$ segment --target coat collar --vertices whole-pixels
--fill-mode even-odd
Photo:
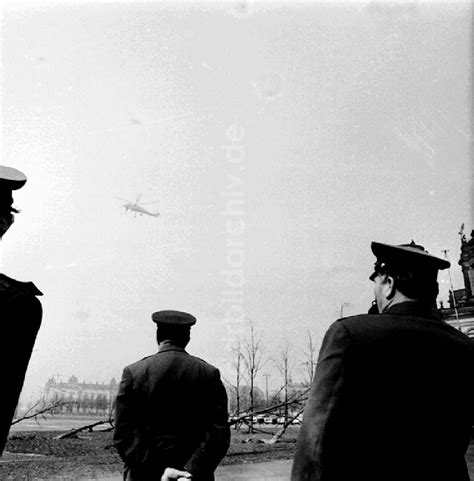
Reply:
[[[409,301],[396,304],[392,306],[381,314],[384,315],[406,315],[410,316],[427,318],[432,320],[441,321],[440,315],[434,310],[419,302],[415,301]]]
[[[31,282],[24,282],[18,281],[0,273],[0,304],[4,303],[9,302],[14,298],[21,295],[29,295],[38,296],[42,295],[41,291]]]
[[[175,344],[171,341],[165,341],[159,344],[158,354],[159,353],[172,351],[185,352],[186,352],[185,349]]]

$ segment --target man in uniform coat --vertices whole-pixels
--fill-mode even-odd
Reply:
[[[331,325],[324,338],[315,375],[301,425],[292,472],[292,481],[468,481],[469,477],[464,456],[470,441],[474,409],[474,343],[465,335],[442,321],[434,310],[438,292],[437,271],[449,267],[449,262],[433,256],[413,242],[407,245],[396,246],[373,242],[372,250],[377,259],[374,272],[371,276],[378,312],[340,319]]]
[[[12,420],[14,416],[29,361],[42,318],[42,310],[41,303],[37,298],[41,293],[32,282],[20,282],[0,273],[0,364],[2,368],[2,392],[0,398],[0,456],[3,452]],[[0,166],[0,240],[14,222],[14,213],[19,213],[13,206],[12,191],[21,188],[27,180],[23,173],[11,167]]]
[[[198,358],[188,354],[185,349],[190,339],[190,328],[197,321],[192,315],[177,311],[161,311],[153,314],[152,319],[157,325],[158,352],[125,368],[116,400],[116,409],[114,442],[125,465],[124,479],[132,481],[150,481],[191,478],[195,481],[214,481],[214,471],[228,449],[230,438],[230,431],[228,423],[227,397],[218,369]]]

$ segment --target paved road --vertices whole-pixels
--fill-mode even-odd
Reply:
[[[275,461],[250,464],[244,464],[224,466],[220,466],[216,472],[216,481],[288,481],[290,476],[291,464],[292,460],[279,460]],[[122,481],[122,476],[105,476],[107,477],[83,478],[75,478],[75,481]],[[70,480],[70,478],[57,477],[50,480],[53,481]]]
[[[216,472],[216,481],[289,481],[292,462],[290,458],[289,460],[280,460],[258,463],[248,463],[235,465],[219,466]],[[74,478],[74,481],[122,481],[122,476],[117,474],[92,478],[90,477]],[[472,441],[467,452],[467,462],[470,476],[474,481],[474,441]],[[25,457],[30,457],[33,455],[4,453],[4,456],[0,462],[6,462],[10,459]],[[47,481],[71,481],[70,477],[55,477]]]
[[[279,460],[268,462],[222,466],[218,467],[216,474],[216,481],[289,481],[290,475],[292,460]],[[112,476],[90,477],[74,478],[74,481],[122,481],[122,476],[118,475],[110,475]],[[474,480],[474,463],[469,461],[470,454],[474,454],[474,442],[468,452],[468,465],[470,477]],[[71,481],[71,477],[57,477],[49,479],[51,481]]]
[[[242,481],[246,480],[257,481],[265,481],[269,480],[276,481],[288,481],[290,477],[291,464],[292,460],[278,460],[276,461],[248,464],[224,466],[219,467],[216,472],[216,481]]]
[[[216,481],[289,481],[290,475],[292,460],[276,460],[278,461],[265,462],[250,464],[244,464],[224,466],[217,467],[216,475]],[[85,478],[75,479],[75,481],[122,481],[122,476],[107,476],[109,477],[89,478]],[[471,479],[474,479],[474,467],[471,461],[468,465]],[[66,480],[70,481],[70,478],[54,478],[54,481]],[[470,452],[474,452],[474,447],[472,443]]]

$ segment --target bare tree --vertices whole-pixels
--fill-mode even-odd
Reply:
[[[237,416],[240,414],[241,410],[242,380],[243,382],[243,356],[241,344],[240,339],[236,346],[232,348],[231,352],[232,356],[232,366],[235,370],[235,385],[231,382],[226,381],[231,391],[235,398],[233,396],[230,400],[231,408],[233,412],[233,416]],[[234,427],[237,429],[241,426],[237,422]]]
[[[255,380],[262,365],[262,361],[263,353],[261,343],[261,336],[255,332],[255,327],[252,321],[250,321],[250,335],[243,347],[242,357],[250,386],[249,393],[250,401],[249,410],[253,412],[255,405],[254,398]],[[251,415],[250,419],[249,428],[250,432],[253,432],[253,418]]]
[[[236,375],[235,379],[236,383],[236,412],[240,414],[240,395],[241,391],[242,367],[242,363],[243,357],[241,349],[240,341],[234,351],[235,355],[235,363]]]
[[[305,361],[304,360],[303,364],[306,368],[306,376],[305,383],[308,386],[310,386],[314,377],[316,365],[317,365],[317,356],[316,347],[313,338],[312,334],[308,329],[307,334],[307,344],[306,349],[303,353]]]
[[[282,389],[284,396],[284,418],[286,423],[288,419],[288,411],[289,393],[290,383],[291,385],[292,363],[290,357],[290,353],[291,349],[288,341],[286,341],[284,345],[280,350],[277,356],[274,360],[274,364],[281,375],[283,379],[283,384]]]

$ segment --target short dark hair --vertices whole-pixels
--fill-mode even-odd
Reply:
[[[436,298],[438,297],[439,289],[437,278],[437,270],[418,270],[414,269],[408,270],[392,267],[386,264],[381,264],[378,266],[376,265],[375,275],[389,276],[394,280],[395,288],[403,294],[411,299],[421,302],[426,305],[436,307]]]
[[[370,278],[373,281],[377,275],[388,276],[393,277],[396,289],[406,296],[410,298],[431,306],[436,306],[436,301],[439,291],[439,286],[437,280],[438,269],[434,268],[428,268],[425,266],[412,266],[400,264],[396,265],[386,262],[377,261],[374,266],[374,271]]]
[[[391,273],[390,271],[386,273],[394,279],[396,289],[409,298],[419,301],[426,305],[435,307],[439,289],[436,272],[395,272]]]
[[[190,339],[190,326],[186,325],[186,326],[177,325],[163,324],[159,323],[157,326],[157,339],[158,343],[168,340],[168,341],[172,341],[181,347],[185,347],[189,343]]]

